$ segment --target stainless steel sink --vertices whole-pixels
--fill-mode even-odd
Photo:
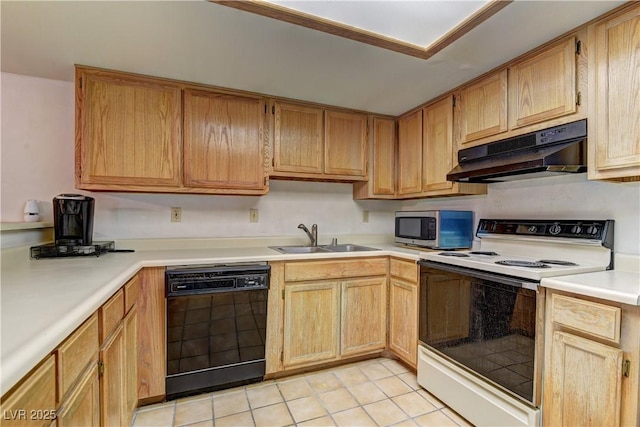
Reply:
[[[269,247],[281,253],[288,254],[322,253],[333,252],[345,252],[368,251],[375,251],[379,249],[353,244],[342,244],[338,245],[307,246],[293,245],[295,246],[271,246]]]
[[[329,250],[323,247],[319,246],[282,246],[276,247],[271,245],[270,248],[282,253],[287,254],[293,254],[316,253],[323,253],[330,252]]]
[[[375,251],[380,249],[360,245],[354,244],[340,244],[338,245],[324,245],[323,247],[327,249],[332,252],[347,252],[368,251]]]

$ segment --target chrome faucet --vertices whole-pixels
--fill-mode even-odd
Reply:
[[[317,246],[317,224],[313,224],[312,226],[311,233],[309,230],[303,223],[299,224],[297,228],[301,229],[306,233],[310,240],[310,246]]]

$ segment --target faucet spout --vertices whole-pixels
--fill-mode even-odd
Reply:
[[[310,240],[310,246],[317,246],[317,224],[313,224],[312,226],[312,230],[310,232],[309,230],[303,223],[299,224],[297,228],[301,229],[306,233]]]

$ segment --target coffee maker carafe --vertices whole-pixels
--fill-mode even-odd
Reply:
[[[92,244],[94,209],[94,198],[77,194],[61,194],[53,198],[54,229],[55,245],[73,245],[84,246]]]

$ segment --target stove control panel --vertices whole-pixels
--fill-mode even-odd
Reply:
[[[542,238],[548,237],[574,239],[582,239],[592,241],[598,241],[606,247],[612,246],[613,240],[613,220],[514,220],[492,219],[480,219],[477,230],[476,236],[481,238],[490,236],[499,237],[500,235],[511,236],[532,236]]]

